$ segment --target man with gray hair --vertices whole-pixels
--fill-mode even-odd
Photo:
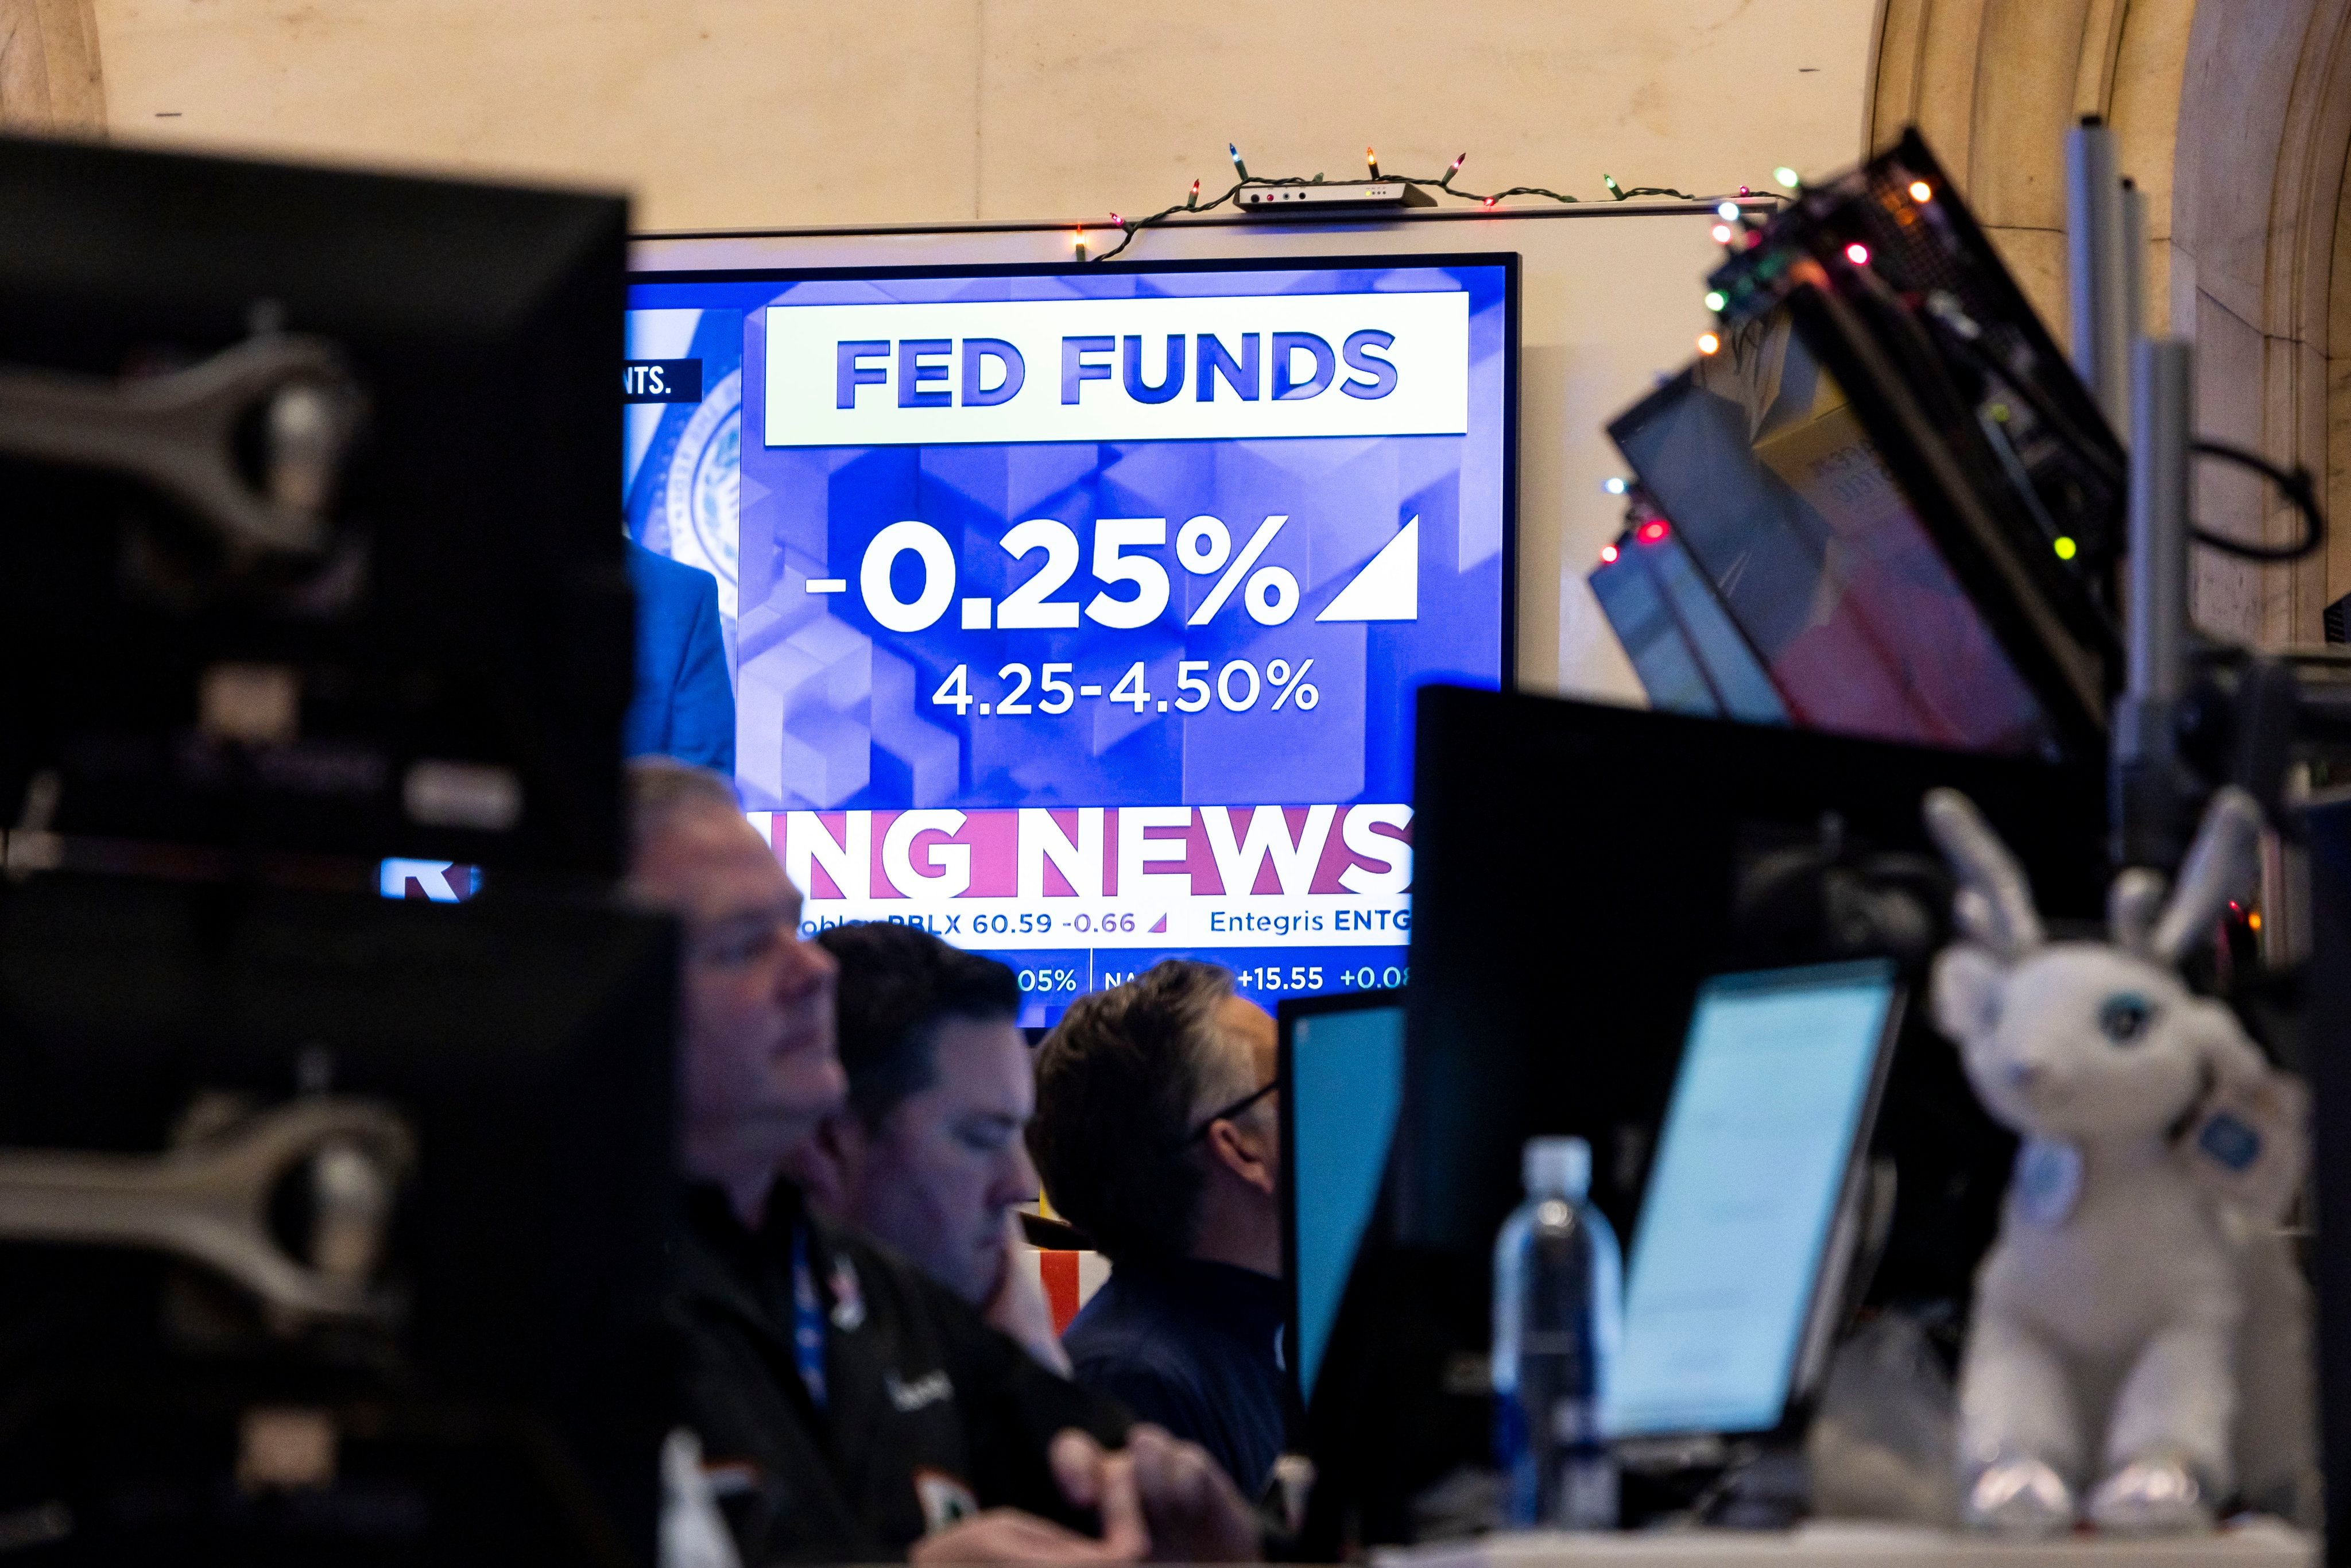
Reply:
[[[745,1568],[786,1561],[1108,1563],[1155,1552],[1185,1562],[1255,1556],[1255,1521],[1206,1455],[1050,1373],[956,1296],[897,1257],[813,1213],[781,1169],[847,1092],[834,1039],[835,960],[801,934],[801,897],[719,777],[668,760],[631,763],[631,894],[681,919],[680,1155],[685,1185],[666,1316],[675,1347],[682,1418],[697,1438],[707,1480]]]
[[[1279,1125],[1274,1113],[1276,1029],[1264,1010],[1233,992],[1230,974],[1210,964],[1169,958],[1126,984],[1075,1001],[1040,1049],[1037,1112],[1029,1143],[1052,1205],[1113,1260],[1113,1274],[1062,1336],[1076,1378],[1207,1449],[1246,1495],[1260,1494],[1285,1441],[1284,1398],[1278,1340],[1281,1324]]]

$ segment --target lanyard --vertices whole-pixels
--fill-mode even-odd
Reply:
[[[824,1310],[809,1261],[807,1227],[796,1227],[792,1243],[792,1267],[794,1318],[794,1352],[799,1373],[818,1409],[826,1408],[828,1401],[824,1360],[826,1333]]]

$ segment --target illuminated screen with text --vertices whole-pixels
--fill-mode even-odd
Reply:
[[[1400,985],[1410,929],[1411,727],[1415,689],[1430,681],[1495,686],[1504,674],[1511,309],[1506,256],[1407,265],[831,275],[638,274],[630,287],[626,522],[639,544],[716,576],[736,700],[736,779],[745,805],[806,897],[806,929],[872,919],[914,923],[1017,969],[1032,1024],[1171,954],[1220,961],[1259,999]]]

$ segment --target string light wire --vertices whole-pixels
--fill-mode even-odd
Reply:
[[[1212,199],[1202,198],[1196,180],[1187,199],[1142,217],[1123,218],[1112,214],[1113,225],[1123,231],[1121,240],[1090,259],[1094,263],[1108,262],[1122,253],[1143,230],[1162,225],[1181,214],[1209,212],[1238,199],[1243,191],[1254,188],[1341,187],[1401,183],[1428,187],[1463,201],[1479,203],[1489,209],[1511,197],[1535,197],[1564,204],[1583,204],[1587,199],[1541,187],[1520,185],[1486,194],[1458,189],[1452,184],[1468,155],[1459,155],[1441,178],[1433,179],[1391,174],[1383,179],[1371,178],[1326,182],[1323,178],[1249,176],[1236,145],[1228,151],[1239,177],[1227,191]],[[1603,175],[1609,201],[1619,202],[1647,195],[1694,201],[1701,198],[1674,188],[1651,186],[1622,187],[1610,176]]]

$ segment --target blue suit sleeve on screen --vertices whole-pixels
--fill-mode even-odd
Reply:
[[[659,755],[673,757],[731,775],[734,769],[736,725],[735,704],[719,615],[716,580],[712,575],[630,542],[627,548],[631,575],[638,598],[636,686],[624,724],[624,751],[627,756]]]

